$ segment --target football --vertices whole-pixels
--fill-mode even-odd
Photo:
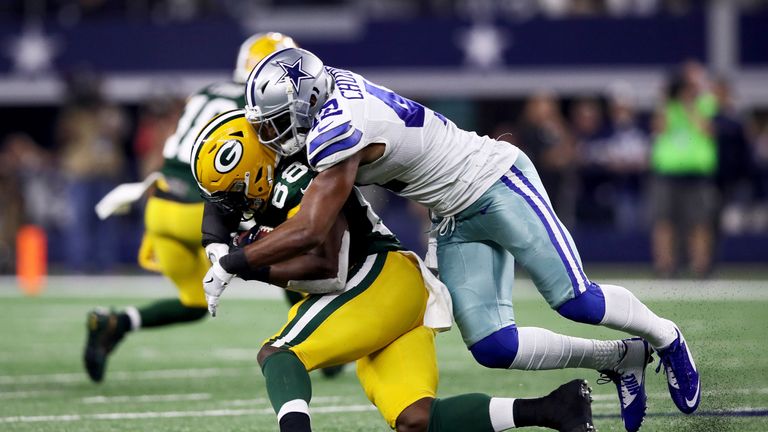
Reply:
[[[259,240],[269,234],[274,228],[266,226],[261,225],[257,225],[251,228],[251,229],[239,232],[237,236],[234,237],[233,242],[233,246],[238,247],[243,247],[249,244]]]

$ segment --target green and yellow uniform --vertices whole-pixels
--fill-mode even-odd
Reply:
[[[339,293],[308,296],[291,308],[286,325],[264,343],[294,352],[308,371],[320,368],[357,361],[357,374],[367,396],[378,408],[390,426],[394,428],[397,417],[406,407],[425,397],[435,397],[438,380],[438,374],[434,343],[434,331],[423,324],[428,295],[418,262],[404,251],[398,240],[385,226],[356,187],[342,209],[350,233],[349,264],[350,268],[345,288]],[[308,166],[302,154],[281,161],[276,171],[273,190],[266,212],[256,217],[259,224],[275,227],[298,212],[303,194],[316,174]]]
[[[145,212],[145,233],[139,253],[139,264],[146,269],[161,272],[172,280],[179,290],[179,298],[183,306],[198,308],[207,308],[201,282],[210,264],[201,245],[201,226],[203,214],[203,201],[190,169],[191,150],[197,135],[211,118],[225,111],[244,106],[243,86],[235,83],[224,82],[207,86],[189,98],[174,134],[167,140],[163,151],[164,163],[162,168],[163,180],[159,181],[153,196],[149,198]]]

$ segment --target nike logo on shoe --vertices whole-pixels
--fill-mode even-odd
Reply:
[[[634,400],[636,396],[642,389],[641,385],[639,384],[635,375],[626,375],[621,377],[622,385],[621,387],[622,391],[622,401],[625,407],[628,407]]]
[[[694,408],[698,402],[699,401],[700,389],[700,383],[697,383],[696,390],[696,391],[692,400],[689,400],[686,396],[685,400],[686,404],[689,408]]]

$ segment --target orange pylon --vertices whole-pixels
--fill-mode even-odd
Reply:
[[[37,225],[26,225],[21,227],[17,233],[16,243],[17,255],[16,263],[17,271],[17,279],[20,289],[27,295],[33,296],[39,294],[43,289],[47,272],[47,240],[45,231]]]

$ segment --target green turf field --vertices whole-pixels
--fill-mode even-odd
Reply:
[[[121,431],[152,430],[185,431],[276,430],[274,414],[266,398],[264,383],[255,361],[260,341],[282,324],[287,307],[280,299],[222,298],[220,317],[198,324],[130,334],[113,356],[104,384],[90,384],[81,368],[81,351],[85,333],[84,314],[94,304],[128,305],[147,302],[139,298],[109,298],[79,295],[56,296],[55,286],[40,298],[21,298],[7,287],[1,289],[0,340],[0,431]],[[678,289],[675,283],[637,294],[659,313],[676,320],[685,331],[703,378],[703,400],[699,410],[702,415],[685,416],[677,412],[667,394],[663,376],[648,368],[649,413],[643,431],[768,431],[768,359],[765,355],[768,329],[768,287],[753,286],[749,292],[741,291],[739,282],[706,283],[699,294],[695,285]],[[535,372],[487,370],[475,364],[455,330],[437,337],[441,370],[440,395],[445,396],[463,392],[476,392],[519,397],[539,395],[572,378],[585,377],[593,384],[595,421],[600,431],[622,431],[615,391],[613,385],[596,386],[597,373],[586,370]],[[313,424],[317,431],[385,431],[389,429],[360,390],[351,367],[340,378],[330,381],[314,374]],[[516,301],[517,324],[539,326],[580,336],[619,337],[619,333],[571,323],[557,316],[532,292],[522,290]],[[638,281],[635,286],[651,286],[651,281]]]

